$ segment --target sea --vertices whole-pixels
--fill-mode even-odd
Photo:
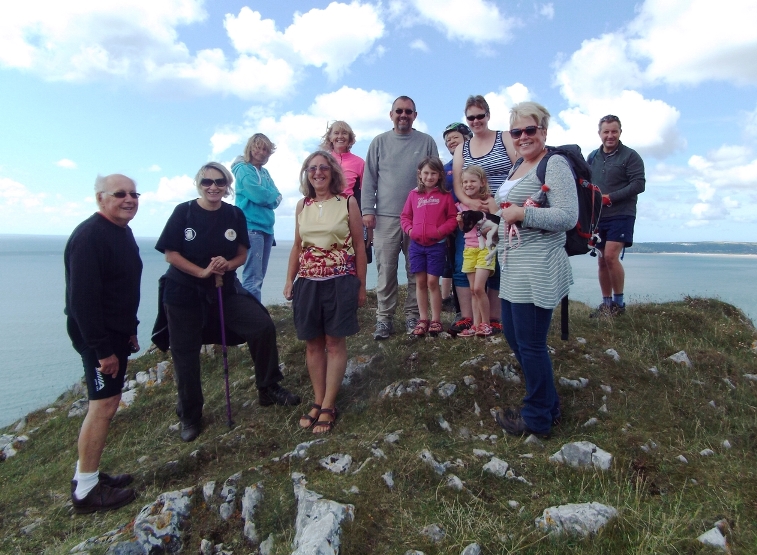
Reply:
[[[0,428],[9,425],[32,411],[48,405],[82,376],[81,361],[71,346],[65,330],[63,252],[67,237],[0,235]],[[737,306],[753,321],[757,321],[757,298],[751,292],[757,280],[757,255],[642,254],[627,251],[624,261],[626,273],[626,303],[637,303],[679,300],[686,296],[714,297]],[[157,295],[158,279],[168,268],[163,255],[154,249],[156,238],[139,238],[138,242],[144,265],[141,293],[139,339],[143,354],[150,344],[150,335],[157,311]],[[280,241],[273,249],[262,292],[264,305],[286,303],[282,294],[291,242]],[[571,290],[570,298],[596,306],[601,301],[596,275],[596,259],[586,255],[571,258],[575,283]],[[370,289],[376,286],[376,264],[370,264],[366,283]],[[406,283],[403,274],[399,281]]]

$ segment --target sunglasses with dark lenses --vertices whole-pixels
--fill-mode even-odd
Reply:
[[[119,191],[115,192],[109,192],[105,191],[104,194],[114,197],[118,199],[124,199],[127,195],[134,199],[138,199],[141,195],[140,193],[132,192]]]
[[[466,118],[469,122],[473,122],[475,120],[483,120],[487,115],[487,113],[483,113],[481,114],[466,116]]]
[[[537,130],[543,129],[543,126],[528,126],[524,128],[515,128],[510,130],[509,132],[512,138],[515,139],[519,139],[524,132],[528,137],[532,137],[536,134]]]
[[[227,181],[225,178],[213,179],[208,178],[204,178],[200,180],[200,185],[203,187],[208,188],[215,184],[217,188],[222,188],[227,186]]]
[[[317,166],[309,166],[306,171],[310,174],[314,174],[319,170],[322,172],[326,172],[331,170],[330,166],[326,165],[321,165]]]
[[[412,115],[415,111],[412,109],[404,109],[398,108],[393,111],[398,115],[402,115],[403,113],[406,115]]]

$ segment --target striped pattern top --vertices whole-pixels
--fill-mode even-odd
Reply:
[[[565,248],[566,231],[574,227],[578,216],[578,206],[575,182],[567,161],[561,155],[553,155],[547,162],[545,180],[550,189],[547,193],[547,207],[528,207],[525,211],[525,216],[520,233],[520,244],[515,248],[508,247],[507,240],[500,239],[498,249],[501,271],[499,297],[514,303],[528,303],[547,309],[554,309],[568,292],[573,282],[571,267]],[[536,165],[532,170],[516,183],[506,194],[495,197],[498,204],[506,201],[522,206],[527,199],[539,190],[542,185],[536,177]],[[503,219],[499,231],[501,239],[505,237]]]
[[[502,137],[502,131],[497,131],[494,144],[490,152],[481,157],[475,158],[471,155],[469,141],[465,141],[462,152],[463,156],[463,169],[471,165],[477,165],[482,167],[487,177],[488,184],[492,194],[496,194],[497,191],[507,178],[512,166],[512,162],[507,153]]]

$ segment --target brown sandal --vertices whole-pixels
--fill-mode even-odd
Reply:
[[[432,321],[428,329],[429,334],[435,337],[439,333],[443,331],[443,327],[440,321]]]
[[[428,331],[429,327],[429,320],[419,320],[414,329],[412,333],[413,336],[421,336],[425,335]]]
[[[313,426],[313,434],[321,434],[331,432],[335,425],[338,414],[337,408],[330,409],[326,408],[327,409],[321,409],[319,415],[319,419],[314,422]],[[320,420],[320,415],[323,414],[330,415],[332,419],[330,420]],[[321,431],[316,431],[316,428],[326,428]]]
[[[306,426],[300,425],[301,429],[307,429],[311,428],[315,424],[317,420],[321,410],[321,406],[314,403],[310,405],[310,410],[317,410],[318,412],[315,417],[311,416],[309,412],[302,415],[299,419],[301,423],[304,419],[309,422]]]

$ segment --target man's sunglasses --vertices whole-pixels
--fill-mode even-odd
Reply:
[[[466,116],[466,118],[469,122],[473,122],[475,120],[483,120],[487,115],[487,113],[483,113],[481,114]]]
[[[528,137],[532,137],[536,134],[537,130],[543,129],[543,126],[528,126],[524,128],[515,128],[510,130],[509,132],[512,138],[515,139],[519,139],[524,132]]]
[[[118,199],[124,199],[127,195],[134,199],[138,199],[141,195],[140,193],[132,192],[128,192],[122,191],[112,192],[104,191],[103,193],[110,196],[114,197]]]
[[[402,115],[403,113],[406,115],[412,115],[415,111],[412,109],[404,109],[398,108],[393,111],[398,115]]]
[[[219,188],[227,187],[227,181],[225,178],[213,179],[208,178],[204,178],[200,180],[200,186],[208,188],[215,184]]]

